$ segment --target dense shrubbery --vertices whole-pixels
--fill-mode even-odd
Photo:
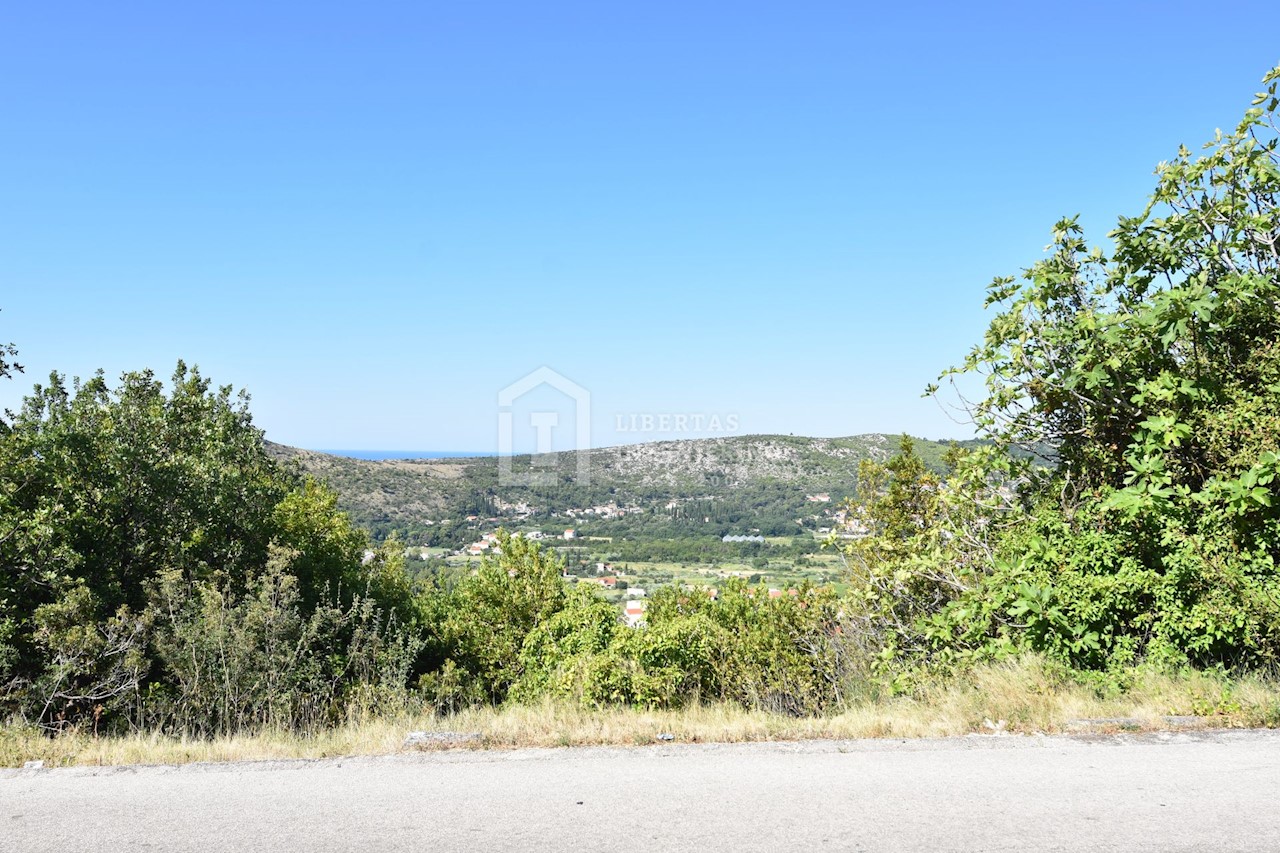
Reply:
[[[829,590],[804,589],[794,597],[770,599],[766,589],[732,581],[714,602],[705,591],[663,587],[650,601],[644,629],[623,626],[617,608],[602,599],[595,586],[564,584],[561,564],[535,542],[503,537],[500,555],[447,589],[424,594],[438,626],[437,670],[422,681],[439,708],[450,709],[474,702],[526,701],[552,695],[596,707],[615,703],[670,708],[692,701],[732,700],[747,706],[796,713],[814,713],[837,703],[846,682],[839,634],[839,603]]]
[[[523,699],[550,693],[597,706],[617,703],[669,707],[691,702],[732,701],[747,707],[796,714],[816,713],[837,704],[848,681],[840,635],[839,604],[830,591],[805,588],[794,597],[770,599],[766,589],[731,580],[715,601],[704,591],[665,586],[650,601],[644,629],[634,630],[619,625],[614,611],[591,592],[574,592],[563,611],[530,634],[523,657],[525,669],[515,691]]]
[[[898,673],[1033,649],[1088,671],[1137,663],[1236,667],[1274,664],[1280,655],[1280,503],[1276,479],[1280,456],[1280,169],[1275,121],[1278,69],[1267,76],[1268,89],[1234,132],[1217,137],[1202,157],[1182,149],[1174,162],[1160,166],[1158,187],[1144,215],[1119,220],[1112,257],[1086,244],[1074,219],[1057,224],[1051,254],[1016,279],[996,279],[987,302],[1000,308],[983,341],[954,373],[985,375],[987,396],[973,408],[977,424],[994,446],[956,458],[951,476],[942,482],[927,475],[908,450],[888,466],[865,466],[863,499],[855,505],[874,535],[849,550],[860,582],[860,618],[869,647],[881,649],[882,670]],[[1055,465],[1039,471],[1005,452],[1018,447],[1047,449]]]
[[[53,727],[92,720],[209,732],[259,724],[305,726],[321,724],[370,684],[381,684],[417,657],[409,630],[416,608],[394,547],[365,559],[365,537],[335,510],[334,495],[314,482],[298,480],[268,459],[243,399],[234,400],[228,387],[212,393],[206,380],[180,363],[167,394],[150,373],[126,374],[115,390],[100,375],[69,390],[58,375],[34,392],[0,436],[0,698],[3,709]]]

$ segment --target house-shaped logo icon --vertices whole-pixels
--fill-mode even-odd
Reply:
[[[572,404],[577,481],[581,486],[589,483],[590,417],[590,393],[584,388],[556,371],[543,366],[502,389],[498,392],[498,469],[500,485],[529,484],[549,477],[548,471],[514,471],[512,462],[514,454],[515,418],[513,407],[520,398],[537,389],[545,386],[564,396]],[[537,432],[537,454],[549,454],[553,452],[553,431],[560,425],[560,413],[553,411],[529,412],[529,425]],[[534,456],[534,467],[543,467],[542,461],[552,462],[555,458],[548,456]]]

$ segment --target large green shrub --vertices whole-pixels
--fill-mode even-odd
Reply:
[[[437,701],[446,706],[469,701],[503,702],[514,685],[522,679],[528,660],[521,655],[527,639],[539,626],[544,626],[566,607],[567,595],[562,563],[534,541],[502,535],[498,544],[500,555],[486,558],[477,570],[459,579],[454,587],[428,596],[426,606],[438,626],[439,642],[435,655],[442,673],[447,666],[446,690]]]
[[[376,624],[380,642],[395,642],[388,625],[407,627],[418,619],[400,555],[388,548],[365,560],[366,538],[337,511],[333,493],[313,482],[301,480],[271,460],[249,414],[246,396],[234,397],[229,386],[212,392],[208,380],[180,363],[167,390],[150,372],[125,374],[114,389],[101,374],[69,388],[58,374],[28,397],[13,422],[0,433],[0,713],[25,715],[51,727],[89,720],[96,724],[135,724],[144,719],[204,731],[237,725],[288,724],[319,719],[318,712],[299,710],[302,693],[314,708],[366,678],[345,664]],[[215,680],[202,656],[216,638],[224,655]],[[283,637],[294,644],[293,659],[280,658]]]
[[[951,477],[933,484],[904,456],[865,479],[864,493],[852,509],[869,521],[872,535],[852,548],[860,618],[876,641],[882,670],[948,663],[1033,649],[1089,670],[1149,661],[1165,664],[1253,665],[1274,663],[1280,655],[1280,493],[1280,183],[1276,122],[1278,68],[1265,77],[1266,89],[1233,132],[1218,135],[1199,157],[1182,148],[1172,162],[1160,165],[1157,189],[1143,214],[1118,221],[1111,254],[1087,244],[1074,218],[1057,223],[1051,253],[1017,278],[996,279],[987,302],[998,309],[983,341],[952,374],[983,375],[988,393],[973,408],[975,422],[994,446],[954,461]],[[1016,449],[1044,454],[1053,465],[1035,469]],[[912,509],[906,498],[913,489],[923,496]]]

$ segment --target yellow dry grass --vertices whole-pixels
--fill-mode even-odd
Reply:
[[[192,739],[144,733],[103,738],[73,731],[51,739],[30,728],[14,724],[0,729],[0,766],[21,766],[25,761],[42,760],[45,766],[159,764],[391,754],[405,750],[403,742],[408,731],[478,733],[480,738],[451,748],[504,748],[650,744],[666,733],[676,742],[735,742],[808,739],[905,738],[954,736],[996,730],[1014,733],[1063,732],[1081,719],[1126,718],[1138,721],[1124,727],[1154,730],[1171,727],[1166,715],[1206,716],[1209,725],[1225,727],[1280,725],[1280,682],[1257,676],[1234,679],[1212,674],[1136,674],[1129,688],[1114,696],[1101,696],[1091,688],[1055,677],[1035,658],[1016,662],[978,668],[965,677],[938,684],[913,697],[869,698],[852,702],[843,712],[815,718],[794,718],[722,704],[666,711],[619,708],[594,710],[555,700],[533,705],[472,709],[448,716],[430,714],[366,715],[311,737],[284,732],[264,732],[209,739]]]

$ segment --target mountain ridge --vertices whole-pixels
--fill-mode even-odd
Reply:
[[[656,441],[585,450],[587,478],[579,477],[577,451],[517,455],[508,459],[515,478],[502,477],[497,456],[364,460],[266,442],[272,457],[326,482],[339,494],[339,506],[378,538],[394,532],[409,540],[439,538],[441,522],[456,523],[459,518],[513,520],[553,516],[592,506],[618,505],[656,514],[674,502],[697,500],[757,509],[764,517],[794,517],[818,494],[833,504],[855,493],[858,464],[865,459],[884,461],[895,453],[900,434],[870,433],[831,438],[768,434]],[[929,466],[941,469],[943,453],[952,442],[913,438],[918,452]],[[529,472],[542,475],[532,482],[520,481]],[[976,440],[955,443],[972,446]]]

